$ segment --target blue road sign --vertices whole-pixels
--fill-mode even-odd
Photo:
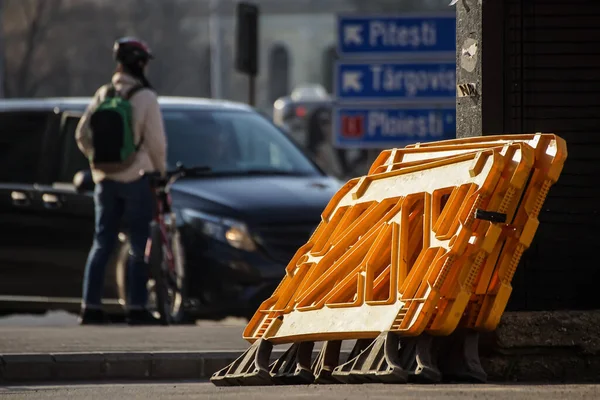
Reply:
[[[383,63],[373,62],[337,62],[335,72],[335,95],[339,101],[373,101],[388,102],[396,100],[413,101],[417,100],[436,101],[443,99],[454,102],[456,94],[456,62],[418,64],[410,63],[388,62]]]
[[[456,138],[456,112],[455,107],[448,106],[432,107],[427,109],[421,108],[384,107],[380,108],[372,107],[349,107],[342,106],[334,108],[333,119],[333,129],[336,134],[334,146],[339,147],[382,148],[401,147],[418,142],[425,142],[452,139]]]
[[[333,113],[333,125],[336,147],[382,148],[401,147],[411,143],[443,140],[456,138],[456,63],[455,59],[456,45],[456,18],[454,13],[423,15],[371,15],[367,16],[349,15],[338,16],[337,34],[339,61],[335,66],[334,93],[336,101]]]
[[[389,56],[391,52],[395,55],[408,54],[412,56],[444,53],[454,59],[456,44],[455,36],[456,28],[456,18],[453,14],[422,16],[339,16],[337,26],[338,52],[339,56],[362,55],[367,54],[371,56],[382,54]]]

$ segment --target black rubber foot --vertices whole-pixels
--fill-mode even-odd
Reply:
[[[437,350],[434,338],[426,334],[416,337],[403,338],[402,341],[403,346],[400,350],[400,355],[401,365],[409,372],[409,382],[420,383],[439,383],[442,379],[442,375],[437,365]]]
[[[479,333],[475,331],[462,329],[456,331],[447,337],[440,338],[440,350],[439,365],[445,382],[483,383],[487,383],[487,375],[481,364],[479,354]]]
[[[406,383],[408,379],[408,373],[401,367],[398,353],[399,343],[399,336],[394,333],[388,331],[382,333],[366,348],[347,362],[335,368],[332,375],[334,378],[346,383]]]
[[[306,384],[314,383],[315,378],[311,369],[311,359],[314,346],[314,342],[302,342],[294,344],[277,360],[271,364],[270,371],[273,381],[277,384],[287,384],[291,385]]]
[[[337,384],[341,383],[339,380],[335,379],[332,375],[334,369],[339,363],[339,359],[342,341],[340,339],[335,341],[331,341],[325,342],[319,354],[312,364],[312,371],[314,378],[314,384]]]

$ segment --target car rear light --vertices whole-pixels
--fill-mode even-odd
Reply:
[[[306,108],[301,106],[300,106],[295,109],[295,113],[297,117],[302,118],[306,116]]]

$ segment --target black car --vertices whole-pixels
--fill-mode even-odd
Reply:
[[[212,169],[208,174],[178,181],[172,188],[173,202],[184,246],[188,297],[184,305],[188,320],[252,315],[260,303],[270,295],[285,273],[285,267],[297,249],[306,242],[320,221],[320,214],[342,183],[326,174],[271,122],[248,106],[237,103],[191,98],[160,97],[160,102],[167,134],[169,169],[181,162],[185,167],[209,165]],[[44,312],[50,308],[79,312],[84,265],[93,239],[93,185],[76,190],[73,177],[82,170],[89,175],[88,163],[75,144],[74,133],[81,114],[91,98],[57,98],[56,99],[0,100],[0,313],[25,312]],[[106,274],[104,302],[107,312],[121,315],[124,299],[125,261],[128,249],[127,231],[123,232]]]

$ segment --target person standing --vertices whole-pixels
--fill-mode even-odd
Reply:
[[[85,267],[82,302],[79,320],[79,324],[101,324],[107,322],[101,306],[106,266],[116,246],[122,221],[128,230],[131,247],[127,269],[127,323],[132,324],[154,324],[159,323],[146,308],[148,296],[147,289],[148,267],[144,260],[145,247],[148,239],[154,204],[154,198],[148,180],[140,175],[140,171],[166,173],[166,149],[167,145],[162,116],[157,96],[146,76],[147,66],[150,60],[154,58],[148,46],[141,40],[131,37],[123,37],[114,43],[113,56],[117,66],[110,82],[97,90],[92,101],[83,115],[76,130],[76,140],[79,148],[89,160],[95,187],[94,197],[95,207],[95,231],[93,243]]]

